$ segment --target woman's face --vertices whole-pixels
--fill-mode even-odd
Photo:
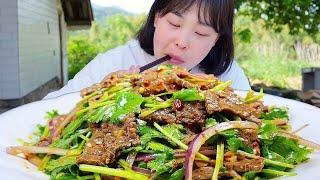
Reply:
[[[192,68],[201,62],[206,56],[215,44],[218,38],[218,34],[211,26],[204,24],[204,16],[199,21],[198,16],[198,9],[195,5],[183,14],[171,12],[163,16],[156,14],[154,26],[155,26],[155,30],[153,42],[154,44],[154,54],[157,59],[166,55],[170,55],[172,58],[169,63],[184,67],[188,69]]]

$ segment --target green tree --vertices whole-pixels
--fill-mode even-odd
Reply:
[[[94,22],[93,23],[89,31],[85,31],[73,32],[69,33],[68,42],[68,60],[69,64],[68,69],[69,73],[68,77],[71,79],[88,63],[99,53],[104,52],[115,47],[123,44],[134,37],[144,21],[146,16],[143,14],[136,16],[131,16],[120,14],[119,14],[108,17],[106,20],[106,24],[105,25]]]
[[[279,33],[286,24],[289,28],[290,34],[298,34],[302,32],[305,32],[311,35],[315,35],[319,32],[320,26],[320,0],[258,0],[260,1],[252,0],[236,0],[236,7],[240,13],[252,16],[251,17],[255,20],[262,18],[265,22],[266,27],[270,27],[274,29]]]

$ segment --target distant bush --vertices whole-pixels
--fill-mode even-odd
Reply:
[[[71,79],[91,60],[99,53],[100,48],[96,45],[88,41],[88,38],[84,37],[73,37],[69,39],[68,44],[68,64],[69,62],[68,71],[68,78]]]
[[[67,52],[68,50],[68,78],[71,79],[88,63],[97,56],[98,53],[106,52],[108,50],[125,43],[126,42],[134,37],[139,29],[145,18],[145,15],[135,16],[128,16],[119,14],[117,15],[111,16],[106,19],[106,24],[102,25],[94,22],[90,30],[91,31],[87,31],[69,32],[68,43]]]

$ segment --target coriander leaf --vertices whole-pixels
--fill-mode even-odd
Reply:
[[[203,101],[204,99],[204,95],[196,89],[194,88],[190,89],[183,89],[179,91],[173,93],[173,98],[175,99],[179,99],[183,101]]]
[[[156,152],[173,152],[173,149],[169,147],[154,141],[151,141],[147,144],[146,149],[147,150],[152,150]]]
[[[268,145],[264,142],[269,140],[263,140],[261,144],[262,144],[261,147],[262,156],[268,159],[270,159],[276,161],[287,163],[289,163],[285,158],[278,154],[270,150],[268,146]],[[273,166],[271,167],[274,169],[281,170],[285,170],[286,168],[287,167]]]
[[[125,92],[123,92],[117,93],[116,98],[116,103],[114,111],[110,119],[112,123],[119,124],[124,117],[129,113],[133,112],[137,112],[140,110],[140,106],[144,99],[143,98],[140,94],[129,91]]]
[[[50,175],[50,179],[51,179],[58,180],[56,179],[62,180],[79,179],[82,177],[79,177],[79,169],[77,165],[73,164],[71,165],[67,165],[58,167],[53,170]]]
[[[252,180],[256,178],[254,177],[256,177],[258,172],[252,171],[247,171],[249,172],[245,172],[243,175],[243,178],[246,180]]]
[[[145,145],[153,139],[156,138],[164,138],[162,134],[156,130],[146,125],[140,125],[142,126],[138,126],[138,132],[140,136],[140,139],[141,145],[145,146],[143,145]]]
[[[275,136],[272,140],[266,140],[262,141],[264,145],[263,147],[262,145],[262,152],[263,152],[267,151],[264,149],[268,148],[268,150],[278,154],[279,155],[285,158],[288,163],[293,164],[297,164],[302,162],[308,159],[308,155],[309,153],[310,155],[311,151],[305,147],[300,147],[296,140],[286,138],[286,137],[279,136]]]
[[[172,174],[169,179],[170,180],[182,180],[184,177],[185,168],[183,167],[180,169],[179,169]]]
[[[150,161],[147,163],[147,167],[153,171],[157,172],[156,173],[156,176],[158,176],[166,172],[168,172],[172,169],[174,162],[173,158],[173,154],[170,155],[169,153],[161,153],[163,154],[158,154],[156,158],[154,160]]]
[[[183,140],[184,138],[184,134],[185,130],[182,124],[169,124],[164,126],[163,125],[163,129],[167,132],[173,137],[179,140]],[[176,144],[170,140],[171,139],[166,138],[172,145],[176,146]]]
[[[244,150],[244,151],[249,153],[253,153],[253,150],[249,147],[243,143],[243,141],[239,138],[233,138],[235,137],[231,138],[227,140],[228,148],[232,151],[236,152],[238,150]]]
[[[97,123],[101,121],[105,121],[106,120],[108,116],[107,117],[108,112],[107,114],[108,110],[112,107],[104,106],[106,107],[101,107],[97,109],[93,112],[91,116],[89,116],[87,120],[92,123]]]
[[[272,108],[269,112],[265,113],[264,112],[261,116],[262,119],[267,120],[282,119],[288,119],[288,109],[284,108]]]
[[[229,129],[231,130],[226,130],[219,133],[218,134],[223,136],[228,139],[228,138],[232,138],[237,137],[238,131],[237,129]]]
[[[37,124],[36,127],[36,129],[33,133],[33,135],[40,137],[43,135],[44,131],[46,126],[40,125],[42,124]]]
[[[206,128],[207,128],[211,127],[217,124],[217,120],[213,118],[210,118],[206,119],[206,126],[205,124]]]
[[[53,110],[46,112],[46,114],[45,118],[49,120],[50,119],[52,119],[58,116],[59,114],[57,110],[53,109]]]
[[[262,124],[262,125],[259,130],[259,135],[258,135],[260,139],[272,139],[276,134],[276,133],[278,130],[276,125],[271,123],[268,123],[264,121]]]
[[[238,130],[234,129],[229,129],[231,130],[226,130],[218,133],[217,135],[210,137],[207,141],[210,145],[214,145],[217,144],[217,141],[222,138],[223,139],[237,138],[238,132]]]
[[[144,161],[140,161],[142,162],[139,162],[138,167],[146,169],[148,168],[147,163],[144,162]]]

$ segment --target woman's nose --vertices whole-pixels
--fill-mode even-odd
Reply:
[[[189,37],[191,35],[186,34],[188,33],[181,32],[176,40],[175,45],[180,49],[186,49],[190,46]]]
[[[182,41],[178,41],[177,40],[176,45],[179,49],[185,49],[189,46],[188,45],[186,42]]]

